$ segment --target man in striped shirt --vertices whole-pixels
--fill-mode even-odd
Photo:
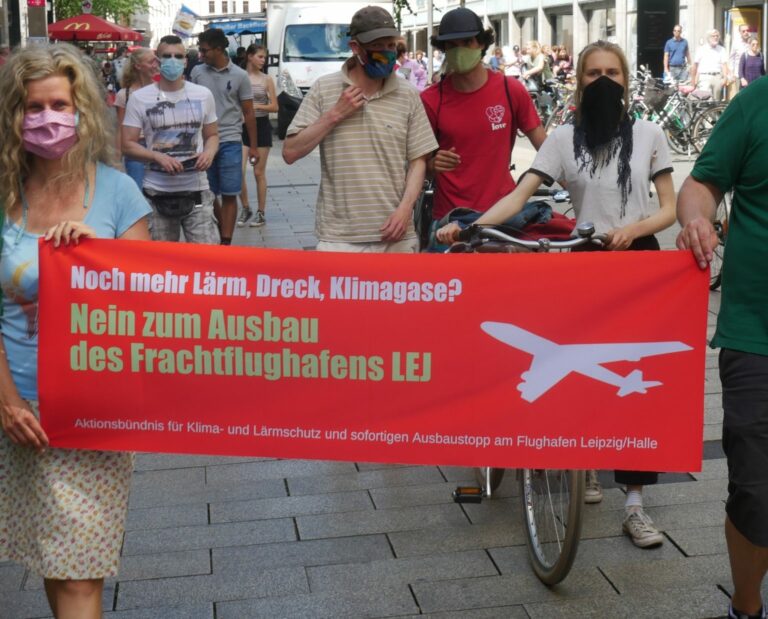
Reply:
[[[353,16],[349,32],[352,55],[339,72],[320,77],[309,91],[289,128],[283,150],[283,158],[289,164],[305,156],[319,145],[321,160],[321,182],[317,200],[316,221],[317,249],[322,251],[414,253],[418,251],[418,241],[414,230],[412,212],[424,180],[427,157],[438,147],[416,89],[393,73],[399,33],[390,14],[380,7],[370,6],[360,10]]]

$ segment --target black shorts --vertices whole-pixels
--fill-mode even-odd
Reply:
[[[267,115],[262,117],[256,117],[257,147],[272,147],[272,128]],[[250,147],[250,142],[245,124],[242,124],[242,142],[245,147]]]
[[[726,349],[722,349],[719,358],[719,366],[723,392],[722,398],[724,413],[722,444],[728,461],[729,480],[726,510],[729,518],[739,532],[755,545],[768,548],[768,356]]]

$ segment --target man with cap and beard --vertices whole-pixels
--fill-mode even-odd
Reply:
[[[413,225],[413,208],[423,184],[427,158],[437,147],[417,91],[393,72],[399,33],[390,14],[380,7],[368,6],[354,14],[349,31],[352,56],[338,72],[318,78],[307,95],[288,129],[282,157],[289,164],[305,156],[319,144],[321,160],[321,182],[317,200],[316,221],[317,249],[323,251],[411,253],[418,251],[418,242]]]
[[[436,185],[432,219],[438,221],[455,208],[465,207],[484,212],[516,187],[510,171],[510,160],[518,129],[526,135],[537,150],[546,137],[539,118],[528,93],[518,79],[486,69],[480,61],[494,40],[492,29],[484,30],[480,18],[471,10],[461,7],[447,12],[440,21],[438,33],[432,40],[432,45],[445,53],[446,75],[438,84],[423,91],[421,95],[428,117],[439,143],[439,148],[428,164],[428,174],[434,174]]]

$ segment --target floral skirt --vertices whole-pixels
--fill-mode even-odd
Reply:
[[[20,563],[44,578],[70,580],[97,579],[117,575],[134,459],[133,453],[48,449],[41,455],[30,448],[16,446],[0,428],[0,560],[10,560]],[[33,408],[37,415],[37,402],[32,402]]]

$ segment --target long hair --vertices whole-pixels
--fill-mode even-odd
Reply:
[[[581,122],[581,104],[583,96],[584,86],[582,82],[587,58],[593,53],[599,51],[609,52],[615,55],[618,59],[620,63],[624,78],[624,110],[625,114],[628,112],[630,99],[629,94],[629,67],[627,59],[622,49],[616,44],[601,40],[589,44],[583,48],[579,55],[576,70],[576,90],[574,95],[576,122]]]
[[[256,54],[262,51],[268,56],[268,51],[265,45],[250,44],[245,51],[245,55],[247,59]],[[246,61],[246,69],[250,74],[250,69],[248,69],[249,66]],[[264,71],[260,71],[260,73],[264,73]],[[266,68],[266,62],[265,65]]]
[[[0,71],[0,135],[4,136],[0,150],[0,202],[6,210],[20,200],[20,185],[29,176],[31,156],[25,152],[22,141],[22,129],[29,82],[53,76],[65,76],[71,84],[73,104],[79,114],[79,122],[77,127],[78,141],[64,156],[62,171],[47,182],[60,185],[63,189],[83,178],[88,164],[102,162],[112,166],[114,159],[112,123],[107,120],[107,108],[94,72],[74,47],[68,44],[57,44],[49,46],[29,47],[13,53]]]
[[[127,58],[127,62],[123,71],[122,78],[120,84],[122,88],[129,88],[139,81],[140,77],[137,65],[148,55],[153,54],[152,50],[145,48],[133,51]]]

